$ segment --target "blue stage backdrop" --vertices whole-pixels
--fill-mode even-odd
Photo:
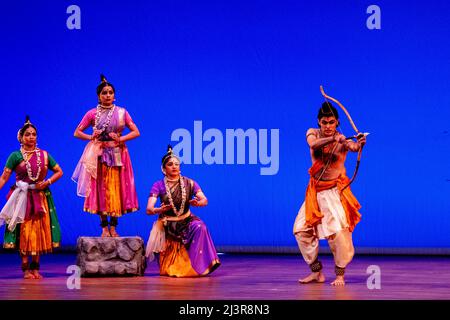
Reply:
[[[360,131],[370,132],[357,177],[351,188],[362,205],[362,220],[354,232],[355,247],[406,250],[413,248],[423,250],[450,249],[450,170],[449,125],[446,120],[450,115],[450,46],[449,1],[433,0],[416,2],[379,0],[375,1],[235,1],[138,1],[46,0],[41,1],[9,1],[2,4],[0,12],[1,52],[1,99],[2,131],[0,161],[5,164],[9,154],[20,147],[15,137],[27,113],[38,128],[38,147],[48,150],[66,173],[52,188],[62,230],[64,246],[73,246],[79,236],[100,235],[99,217],[82,211],[83,198],[78,197],[71,176],[86,143],[73,137],[73,132],[85,113],[97,103],[96,90],[101,72],[116,86],[116,104],[127,108],[141,132],[139,139],[128,142],[136,180],[140,210],[120,218],[118,230],[121,235],[138,235],[146,240],[155,217],[146,215],[145,208],[152,183],[161,178],[160,161],[170,142],[183,156],[182,174],[198,181],[209,200],[208,207],[193,209],[207,224],[217,247],[250,250],[261,248],[296,248],[292,231],[293,223],[304,197],[311,162],[305,138],[306,129],[316,126],[317,111],[323,101],[319,85],[346,106]],[[341,112],[342,131],[346,136],[355,134],[345,115]],[[356,154],[349,154],[347,168],[350,177],[354,171]],[[0,192],[2,207],[13,177]]]

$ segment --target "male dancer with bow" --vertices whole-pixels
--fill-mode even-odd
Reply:
[[[361,206],[350,190],[349,185],[353,181],[346,176],[345,162],[348,151],[359,153],[366,142],[365,134],[358,134],[356,142],[351,141],[336,131],[339,124],[339,116],[337,111],[328,100],[322,104],[318,114],[318,121],[319,129],[311,128],[307,131],[306,138],[309,145],[312,162],[312,166],[309,170],[310,180],[306,192],[305,200],[300,209],[296,218],[293,231],[302,255],[312,272],[309,276],[299,280],[299,283],[324,282],[325,278],[322,272],[322,263],[318,260],[319,246],[319,239],[327,239],[334,257],[336,278],[331,284],[335,286],[345,285],[344,277],[345,269],[352,259],[354,254],[354,249],[352,241],[352,233],[360,218],[359,210]]]

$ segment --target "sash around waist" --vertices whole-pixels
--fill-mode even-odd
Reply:
[[[189,209],[187,212],[182,215],[174,217],[175,216],[163,216],[167,219],[165,220],[171,222],[176,222],[181,221],[187,218],[191,215],[191,211]]]

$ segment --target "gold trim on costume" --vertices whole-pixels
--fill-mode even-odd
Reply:
[[[187,212],[182,215],[181,215],[177,217],[169,216],[165,216],[167,221],[170,222],[176,222],[181,221],[187,218],[191,215],[191,211],[189,209]]]
[[[93,214],[101,215],[105,215],[113,217],[119,217],[124,214],[129,213],[135,212],[139,210],[139,208],[135,208],[129,209],[125,211],[118,215],[112,215],[111,213],[102,211],[94,211],[87,208],[83,208],[83,211]]]
[[[37,252],[38,251],[31,251],[19,250],[21,255],[29,255],[34,256],[41,255],[45,254],[52,253],[52,250],[50,249],[46,250],[42,250]]]
[[[219,259],[214,259],[208,267],[201,275],[202,276],[204,276],[210,273],[215,270],[218,266],[219,265],[221,264]]]
[[[44,169],[42,177],[45,178],[48,172],[48,154],[45,150],[41,150],[44,156]]]
[[[3,248],[8,249],[14,249],[16,248],[16,244],[11,242],[9,243],[5,243],[3,244]]]
[[[125,125],[125,109],[120,107],[119,106],[118,115],[119,121],[119,125],[120,127],[124,127]]]

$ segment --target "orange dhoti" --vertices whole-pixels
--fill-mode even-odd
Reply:
[[[344,174],[336,179],[327,181],[317,181],[313,178],[320,168],[319,164],[310,169],[311,176],[307,190],[305,200],[299,211],[294,224],[293,232],[297,241],[300,250],[304,259],[310,266],[317,261],[319,250],[319,239],[327,239],[334,257],[335,263],[338,268],[345,268],[353,258],[354,250],[352,239],[352,233],[361,216],[358,211],[361,207],[349,188],[342,189],[349,183],[349,178]]]

